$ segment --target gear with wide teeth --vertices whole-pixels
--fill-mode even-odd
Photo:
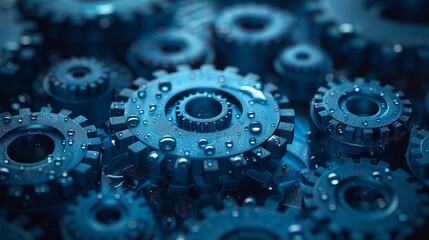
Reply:
[[[310,116],[311,134],[312,146],[317,156],[322,148],[324,152],[336,156],[379,158],[384,159],[405,154],[411,128],[411,120],[412,110],[410,100],[406,99],[403,94],[389,85],[381,86],[379,82],[372,80],[356,79],[352,81],[342,78],[328,82],[326,87],[320,87],[311,104]]]
[[[288,99],[278,93],[278,89],[274,85],[261,83],[258,76],[251,74],[244,76],[238,75],[238,69],[229,67],[224,70],[216,70],[210,65],[205,65],[198,69],[194,70],[187,66],[182,66],[175,73],[158,72],[155,80],[148,82],[142,79],[136,80],[137,90],[128,89],[122,92],[125,101],[112,103],[110,123],[116,146],[122,152],[128,152],[135,165],[141,167],[148,167],[152,184],[163,184],[171,174],[171,185],[187,186],[195,184],[200,192],[216,191],[218,184],[226,188],[235,188],[249,168],[263,171],[273,159],[280,160],[286,152],[286,146],[293,142],[294,128],[294,111],[290,109]],[[230,122],[218,131],[192,131],[180,120],[176,119],[178,101],[186,105],[197,106],[197,112],[192,112],[193,118],[199,118],[198,114],[204,113],[208,116],[231,115]],[[200,105],[202,101],[210,104]],[[197,98],[204,98],[193,101]]]
[[[177,103],[176,110],[176,120],[180,128],[193,132],[200,132],[204,133],[221,131],[227,128],[232,118],[232,111],[231,104],[228,100],[214,94],[208,93],[195,93],[197,94],[192,94],[184,98]]]
[[[272,63],[276,55],[286,43],[290,40],[295,23],[295,17],[290,13],[277,8],[261,4],[240,4],[231,7],[225,8],[216,19],[214,23],[213,32],[217,54],[222,60],[220,63],[223,66],[236,66],[244,73],[252,72],[264,77],[272,68]]]
[[[305,182],[305,205],[309,212],[311,218],[316,222],[315,226],[321,226],[318,231],[325,231],[335,239],[400,239],[410,237],[423,227],[429,216],[428,199],[421,184],[403,169],[392,171],[387,163],[383,162],[376,163],[368,159],[362,159],[355,161],[348,159],[341,159],[334,165],[327,168],[319,167]]]
[[[411,4],[406,0],[391,1],[387,0],[372,1],[362,0],[351,1],[335,0],[311,0],[306,7],[308,12],[311,16],[314,27],[314,31],[320,38],[323,46],[332,54],[335,59],[337,67],[349,69],[357,74],[375,73],[378,77],[395,78],[406,75],[411,76],[419,75],[423,79],[429,76],[426,65],[429,58],[428,50],[429,36],[427,32],[429,25],[426,16],[424,21],[418,20],[419,17],[428,15],[423,12],[429,8],[428,1],[415,1]]]
[[[112,82],[112,74],[114,70],[110,69],[107,63],[91,58],[72,58],[55,64],[44,78],[43,89],[46,95],[48,103],[55,109],[69,109],[88,118],[94,124],[99,125],[106,121],[109,115],[108,110],[110,107],[110,103],[113,99],[114,84]]]
[[[167,30],[152,32],[144,34],[133,44],[131,46],[127,54],[127,59],[129,63],[140,76],[149,78],[157,70],[165,70],[173,73],[179,65],[188,65],[194,68],[197,68],[204,64],[213,63],[215,54],[212,47],[208,40],[188,30],[171,28]]]
[[[65,201],[75,194],[81,193],[94,183],[99,174],[100,146],[100,140],[97,136],[97,131],[95,127],[88,124],[87,120],[81,116],[73,118],[70,111],[64,110],[58,113],[52,113],[50,108],[42,108],[40,112],[32,112],[28,109],[20,109],[20,114],[12,116],[7,112],[0,115],[0,128],[4,130],[0,134],[0,152],[2,161],[0,161],[0,191],[2,198],[1,205],[23,210],[33,210],[53,207]]]
[[[140,239],[147,240],[152,239],[155,232],[155,220],[152,211],[144,197],[136,197],[133,192],[126,193],[120,190],[113,192],[105,190],[101,192],[91,191],[83,196],[78,196],[75,203],[70,205],[63,218],[63,223],[62,227],[65,236],[67,236],[71,239],[105,239],[126,239],[135,240]]]
[[[410,169],[420,180],[427,185],[429,185],[429,132],[426,130],[419,130],[413,129],[410,142],[409,147],[407,154],[407,159],[408,165]]]

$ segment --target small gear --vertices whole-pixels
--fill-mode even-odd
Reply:
[[[428,200],[427,195],[423,193],[423,186],[412,179],[408,173],[401,169],[392,172],[387,163],[381,162],[376,164],[367,159],[362,159],[358,162],[343,158],[344,163],[330,168],[319,167],[307,180],[304,187],[306,208],[310,211],[310,216],[316,223],[319,229],[326,231],[335,239],[400,239],[411,236],[414,232],[425,225],[429,215]]]
[[[407,155],[407,159],[408,165],[412,172],[427,185],[429,185],[429,132],[425,130],[413,130],[412,138],[411,138]]]
[[[215,44],[217,52],[222,62],[219,63],[223,66],[235,66],[245,73],[252,72],[264,77],[271,69],[271,66],[275,56],[290,39],[296,20],[294,16],[290,13],[268,5],[248,4],[240,4],[224,9],[214,22],[213,33],[216,39]]]
[[[112,81],[112,71],[106,63],[90,58],[73,58],[61,62],[53,66],[44,78],[43,87],[44,92],[47,98],[47,102],[55,109],[69,109],[84,116],[89,119],[92,124],[101,125],[109,118],[109,110],[113,97],[114,85]]]
[[[155,220],[152,211],[143,197],[136,197],[134,193],[126,193],[122,191],[112,192],[107,191],[99,193],[91,191],[85,196],[79,196],[75,204],[70,205],[63,219],[62,227],[64,228],[63,232],[65,239],[131,239],[152,239],[155,232]]]
[[[219,183],[226,188],[236,186],[248,168],[263,170],[272,159],[281,159],[285,153],[287,144],[292,143],[294,130],[294,111],[289,108],[288,99],[278,93],[274,85],[261,83],[256,75],[250,74],[242,76],[237,73],[238,69],[229,67],[222,71],[216,70],[211,65],[205,65],[199,69],[193,70],[187,66],[181,66],[176,73],[158,72],[157,79],[150,82],[139,79],[136,83],[140,89],[123,91],[124,101],[112,103],[111,129],[114,134],[115,144],[121,152],[129,152],[131,159],[135,159],[136,166],[149,166],[149,175],[153,184],[162,184],[168,176],[172,175],[171,184],[186,186],[194,183],[200,191],[214,191]],[[207,127],[189,127],[192,121],[198,121],[201,126],[213,126]],[[181,110],[177,113],[177,108],[184,109],[185,115]]]
[[[429,26],[429,19],[426,11],[429,7],[429,1],[416,1],[398,0],[394,1],[384,0],[373,1],[361,0],[352,1],[334,0],[313,0],[308,4],[307,9],[311,16],[315,31],[320,37],[323,46],[331,52],[338,66],[347,68],[359,75],[375,72],[377,77],[395,78],[402,75],[428,77],[429,73],[425,67],[429,59],[428,49],[429,37],[427,30]]]
[[[53,206],[66,200],[74,195],[83,191],[94,183],[99,174],[100,141],[97,137],[97,131],[95,127],[89,125],[87,120],[81,116],[73,118],[70,111],[63,110],[57,114],[51,112],[51,108],[42,108],[40,112],[32,112],[28,109],[20,109],[20,114],[12,116],[8,113],[0,114],[0,128],[4,130],[0,134],[0,152],[1,156],[0,167],[0,186],[1,204],[17,210],[40,209]]]
[[[279,79],[279,87],[285,94],[289,96],[292,102],[307,103],[310,101],[316,92],[319,86],[323,85],[326,77],[332,70],[332,61],[329,56],[325,54],[322,50],[313,45],[307,44],[298,44],[287,48],[282,51],[274,63],[274,67]]]
[[[172,72],[177,68],[177,66],[186,64],[194,68],[197,68],[204,64],[211,63],[214,61],[214,51],[207,40],[185,29],[170,29],[164,31],[154,32],[146,34],[139,38],[130,48],[128,55],[128,60],[130,64],[139,75],[145,77],[151,77],[153,72],[161,69]]]
[[[387,159],[393,156],[400,156],[405,154],[411,128],[411,118],[412,110],[410,100],[406,99],[403,93],[396,90],[390,85],[382,86],[376,81],[367,81],[363,79],[358,79],[351,81],[345,78],[328,81],[327,87],[320,87],[311,104],[310,116],[311,136],[313,150],[318,155],[319,149],[336,156],[379,158]]]
[[[36,55],[42,42],[42,37],[36,33],[37,26],[35,22],[29,21],[24,21],[14,17],[4,14],[0,14],[0,83],[2,87],[0,91],[0,95],[7,96],[18,94],[29,86],[36,69]]]
[[[44,235],[44,232],[42,228],[33,224],[29,218],[29,217],[22,215],[15,217],[8,216],[7,212],[0,211],[0,236],[5,240],[30,240],[43,239]]]

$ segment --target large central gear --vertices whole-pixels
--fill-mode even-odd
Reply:
[[[113,103],[111,123],[117,145],[123,153],[129,148],[130,155],[137,160],[136,165],[149,165],[149,174],[167,177],[169,170],[177,181],[193,182],[199,185],[222,183],[227,186],[228,181],[237,181],[249,167],[262,170],[269,163],[270,159],[280,159],[285,153],[286,145],[292,143],[294,130],[294,111],[288,108],[288,100],[274,92],[278,90],[273,86],[260,83],[256,75],[250,74],[244,77],[237,74],[237,69],[230,67],[221,72],[207,65],[197,70],[193,70],[188,67],[182,67],[175,73],[159,73],[155,81],[140,83],[140,88],[129,94],[129,101]]]

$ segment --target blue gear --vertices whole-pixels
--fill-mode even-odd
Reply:
[[[93,184],[99,174],[100,141],[97,137],[97,132],[94,126],[90,126],[85,118],[81,116],[72,118],[70,111],[63,110],[57,114],[51,112],[51,108],[42,108],[40,112],[32,112],[28,109],[20,109],[20,114],[12,116],[8,113],[0,114],[0,126],[3,130],[0,134],[1,143],[0,148],[1,159],[0,166],[0,184],[1,204],[17,210],[32,210],[50,207],[63,202],[78,193],[83,191]]]
[[[311,44],[298,44],[284,49],[277,58],[274,63],[274,67],[279,79],[279,83],[278,83],[280,90],[286,94],[290,98],[292,102],[307,103],[311,100],[316,92],[318,87],[322,85],[325,81],[326,76],[332,71],[332,61],[329,56],[325,54],[322,50]]]
[[[266,5],[248,4],[244,4],[227,8],[222,11],[215,21],[213,29],[218,58],[223,60],[218,63],[222,66],[236,66],[244,73],[252,72],[264,77],[271,69],[275,56],[290,39],[295,22],[295,18],[291,13],[283,11],[277,8]]]
[[[171,184],[184,189],[194,183],[200,191],[214,192],[220,182],[226,188],[236,186],[248,168],[264,170],[272,159],[281,159],[285,153],[286,146],[292,142],[294,130],[294,111],[288,108],[289,104],[287,99],[277,93],[277,88],[270,84],[265,85],[259,82],[257,76],[252,74],[241,76],[236,68],[228,68],[222,71],[216,70],[212,66],[206,65],[194,71],[188,67],[182,67],[176,72],[171,74],[159,72],[155,81],[147,82],[140,79],[136,82],[140,87],[137,91],[128,90],[123,92],[126,102],[113,102],[111,111],[113,115],[110,121],[116,145],[121,152],[128,152],[137,166],[148,166],[152,184],[162,184],[171,173]]]
[[[425,124],[424,124],[428,129],[429,127],[429,92],[428,92],[425,98],[424,103],[425,119],[424,117],[425,121],[424,119],[425,123],[424,121]]]
[[[14,217],[9,216],[6,212],[0,211],[0,236],[5,240],[30,240],[43,239],[44,235],[44,232],[42,228],[33,224],[27,216],[21,215]]]
[[[138,74],[140,76],[149,78],[157,70],[165,70],[170,72],[175,71],[179,65],[188,65],[194,68],[197,68],[204,64],[211,63],[214,61],[214,51],[207,40],[187,30],[181,29],[169,29],[169,30],[154,32],[143,35],[130,48],[128,55],[128,60],[130,64]]]
[[[385,159],[405,154],[411,128],[411,118],[412,110],[410,100],[406,99],[403,93],[396,90],[390,85],[382,86],[376,81],[367,81],[363,79],[358,79],[351,81],[345,78],[329,81],[326,87],[319,88],[318,92],[312,100],[310,114],[312,149],[316,155],[321,154],[320,150],[333,156],[362,157]],[[397,159],[393,159],[398,162],[392,164],[403,164]]]
[[[74,204],[70,205],[65,214],[63,221],[64,235],[65,239],[102,239],[106,240],[111,239],[142,239],[147,240],[152,238],[155,232],[155,220],[151,210],[147,203],[145,198],[141,197],[136,197],[134,193],[126,193],[122,191],[112,192],[107,191],[99,193],[91,191],[85,196],[79,196]]]
[[[414,174],[417,177],[424,183],[429,186],[429,132],[425,130],[419,130],[413,129],[410,142],[409,147],[407,154],[407,159],[408,165],[410,169]]]
[[[427,195],[422,192],[422,185],[415,181],[408,173],[401,169],[392,172],[387,163],[381,162],[376,164],[367,159],[362,159],[358,162],[342,158],[343,164],[328,168],[320,167],[305,181],[305,206],[309,211],[310,217],[316,221],[317,231],[326,231],[333,239],[395,239],[409,237],[418,229],[423,227],[428,218],[429,212]]]

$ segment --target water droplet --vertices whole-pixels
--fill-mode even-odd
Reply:
[[[0,170],[0,182],[3,182],[8,180],[10,175],[10,172],[8,168],[1,167]]]
[[[23,121],[22,117],[21,119],[20,117],[18,120],[19,123],[22,123]]]
[[[149,153],[148,156],[148,160],[151,161],[156,161],[159,157],[159,156],[158,152],[154,151],[153,151]]]
[[[87,145],[85,144],[81,144],[81,149],[83,150],[87,149]]]
[[[67,132],[68,136],[73,136],[75,134],[75,130],[73,129],[69,129]]]
[[[151,112],[155,111],[157,106],[155,105],[157,104],[150,104],[149,107],[149,111]]]
[[[218,79],[219,82],[221,83],[225,82],[225,80],[224,76],[220,76]]]
[[[339,176],[335,173],[330,173],[328,176],[329,181],[331,185],[335,186],[339,184],[340,183]]]
[[[215,147],[212,145],[207,145],[204,149],[204,153],[209,156],[211,156],[215,154]]]
[[[258,141],[254,138],[253,138],[249,139],[250,146],[251,145],[255,145],[257,142]]]
[[[3,122],[6,124],[9,124],[11,121],[11,117],[7,117],[9,116],[3,118]]]
[[[244,164],[245,160],[244,160],[243,156],[239,155],[237,156],[231,157],[230,160],[233,165],[238,167],[239,166],[245,165]]]
[[[31,114],[30,115],[30,119],[34,121],[35,120],[36,120],[38,116],[36,115],[38,114],[33,113]]]
[[[68,143],[69,145],[73,145],[74,144],[74,140],[70,139],[69,138]]]
[[[155,96],[156,98],[157,99],[161,99],[162,97],[162,93],[158,92],[158,94],[157,92]]]
[[[225,146],[228,148],[232,148],[233,146],[233,141],[232,140],[228,140],[225,142]]]
[[[180,168],[188,168],[188,167],[190,163],[190,161],[186,158],[178,158],[177,161],[177,166]]]
[[[135,116],[136,115],[132,115],[128,117],[127,122],[128,126],[132,127],[136,127],[139,123],[140,121],[139,117]]]
[[[365,126],[368,126],[368,122],[369,121],[365,120],[361,123]]]
[[[171,90],[171,82],[169,81],[165,81],[158,84],[160,85],[158,87],[161,92],[167,92]]]
[[[203,138],[204,139],[200,139],[198,142],[198,146],[202,148],[205,148],[208,144],[208,140]]]
[[[137,92],[137,95],[140,99],[141,97],[141,99],[146,97],[146,91],[142,90],[141,90]]]
[[[248,111],[247,115],[249,119],[250,117],[251,119],[255,117],[255,112],[253,111]]]
[[[376,180],[380,180],[381,176],[381,173],[379,171],[375,171],[372,173],[372,177]]]
[[[262,125],[259,121],[255,121],[249,124],[250,133],[255,134],[256,134],[256,135],[261,133],[262,131]]]
[[[161,149],[165,151],[171,151],[175,149],[176,145],[176,141],[172,136],[166,135],[160,139],[158,144]]]

